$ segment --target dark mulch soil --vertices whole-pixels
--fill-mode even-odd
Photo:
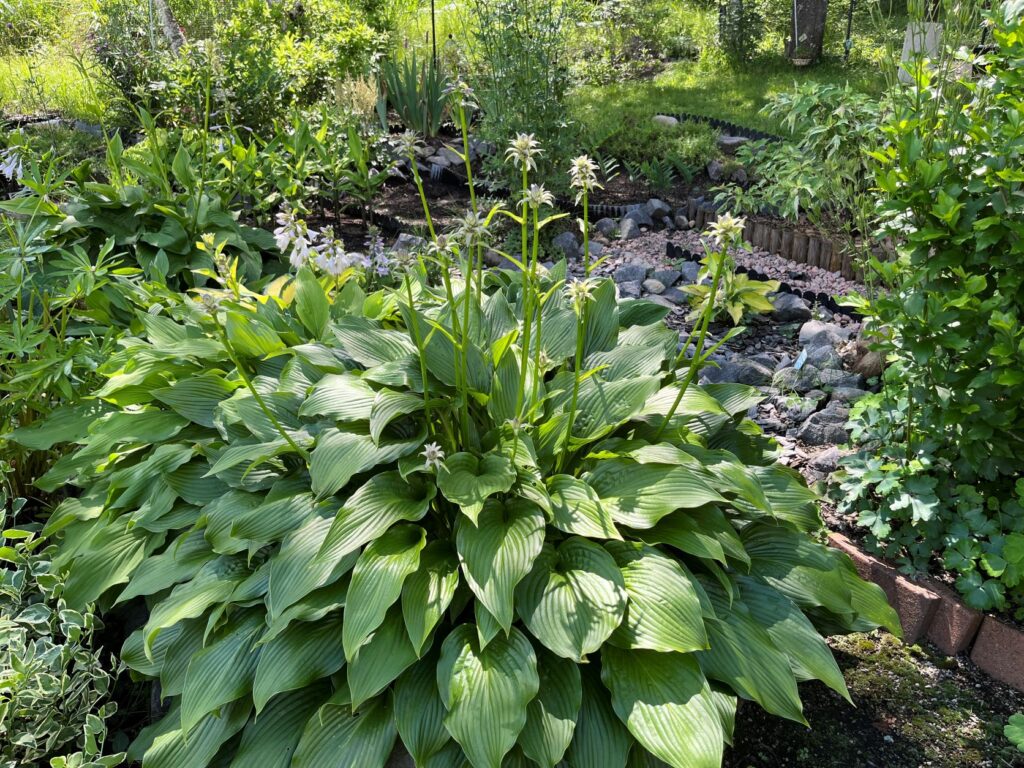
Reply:
[[[1024,709],[1024,694],[992,681],[963,659],[948,659],[931,647],[906,646],[888,634],[878,633],[829,640],[849,687],[855,707],[818,682],[800,686],[810,728],[766,714],[759,706],[745,702],[738,713],[735,745],[727,754],[724,768],[1019,768],[1024,766],[1024,755],[1016,751],[1001,733],[1009,716]]]

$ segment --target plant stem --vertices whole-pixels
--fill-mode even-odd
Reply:
[[[415,155],[415,152],[411,152],[409,157],[414,179],[423,209],[427,226],[432,242],[436,245],[437,241],[437,237],[428,202],[425,193],[424,186],[418,168]]]
[[[425,417],[429,435],[434,436],[434,430],[431,417],[428,375],[426,364],[426,353],[419,327],[413,296],[410,277],[406,273],[405,278],[407,297],[409,302],[410,324],[414,342],[417,346],[421,377],[423,382],[424,408]]]
[[[218,318],[214,317],[214,321],[229,358],[235,366],[241,377],[260,408],[275,428],[292,449],[296,452],[308,463],[310,459],[310,454],[293,440],[267,405],[262,396],[255,387],[244,367],[235,355],[225,330],[221,325]]]

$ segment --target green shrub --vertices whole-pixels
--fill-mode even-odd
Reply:
[[[382,67],[382,79],[386,88],[388,103],[398,114],[406,128],[428,138],[435,137],[439,132],[446,112],[449,81],[428,56],[420,64],[414,52],[401,61],[388,60]]]
[[[10,53],[18,51],[26,51],[60,38],[69,14],[76,10],[76,4],[71,0],[0,0],[0,52]]]
[[[63,583],[51,567],[52,549],[32,531],[18,527],[15,519],[26,503],[24,498],[10,500],[0,489],[0,504],[4,505],[0,541],[0,641],[0,765],[4,768],[27,768],[49,766],[56,768],[112,768],[123,763],[124,754],[105,754],[107,720],[116,712],[116,704],[108,700],[114,676],[94,644],[94,633],[103,626],[87,607],[80,611],[68,607],[61,594]]]
[[[1024,52],[1024,30],[1008,5],[1006,18],[997,18],[993,34],[999,49],[988,57],[986,73],[953,83],[928,74],[897,103],[895,114],[886,124],[887,146],[873,154],[878,163],[877,183],[884,194],[883,229],[897,244],[896,264],[873,262],[873,269],[892,287],[869,305],[880,348],[894,364],[886,374],[879,416],[864,410],[864,423],[892,424],[851,468],[847,484],[857,484],[846,505],[862,511],[862,520],[878,543],[909,570],[928,568],[936,554],[957,577],[957,584],[971,606],[981,609],[1024,607],[1024,473],[1018,443],[1024,424],[1024,306],[1020,289],[1022,245],[1020,223],[1024,210],[1024,176],[1020,173],[1022,132],[1018,106],[1024,95],[1024,77],[1016,63]],[[864,473],[872,464],[871,454],[887,461],[878,471]]]
[[[796,682],[813,678],[849,695],[819,633],[897,624],[879,589],[860,580],[848,558],[812,538],[821,528],[814,497],[794,471],[774,463],[776,449],[744,415],[761,394],[742,385],[695,386],[696,375],[716,348],[704,349],[709,316],[699,322],[691,361],[678,352],[678,335],[662,324],[666,309],[646,301],[618,301],[613,281],[588,278],[564,289],[565,263],[548,272],[537,262],[548,192],[528,183],[537,143],[521,136],[512,147],[526,193],[520,212],[500,212],[522,228],[521,270],[483,272],[491,219],[475,207],[448,238],[439,238],[398,289],[366,294],[347,273],[297,252],[295,277],[253,292],[226,269],[210,286],[138,317],[141,334],[103,366],[105,414],[89,423],[52,425],[78,448],[38,480],[52,491],[70,480],[81,492],[56,508],[47,527],[63,541],[55,567],[65,574],[68,604],[148,602],[149,620],[127,639],[121,656],[138,677],[158,679],[171,711],[141,734],[129,754],[148,768],[194,764],[383,767],[398,737],[419,764],[526,765],[617,766],[654,757],[679,768],[718,764],[732,732],[737,696],[756,701],[772,713],[804,723]],[[578,159],[571,183],[585,197],[594,185],[592,163]],[[427,281],[428,267],[442,276],[440,288]]]

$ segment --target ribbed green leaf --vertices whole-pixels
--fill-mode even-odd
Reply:
[[[488,413],[495,424],[504,424],[507,420],[515,418],[516,414],[520,369],[514,351],[505,351],[494,370],[491,386],[490,397],[487,404]]]
[[[640,744],[655,756],[675,768],[719,768],[722,763],[724,732],[719,712],[700,668],[691,655],[643,650],[623,650],[607,645],[602,651],[602,680],[610,692],[614,710]]]
[[[394,524],[403,521],[415,522],[423,518],[435,493],[434,486],[421,483],[414,480],[404,481],[398,472],[386,472],[374,476],[350,496],[336,516],[317,558],[327,560],[335,560],[353,552],[378,537]]]
[[[618,718],[612,708],[608,692],[601,684],[584,671],[582,675],[582,701],[572,740],[566,756],[568,765],[572,768],[625,768],[629,754],[635,742],[622,722]]]
[[[349,483],[352,477],[373,468],[379,464],[394,461],[419,447],[421,440],[420,436],[410,440],[377,443],[368,435],[329,429],[321,434],[311,455],[310,470],[313,491],[320,498],[332,495]]]
[[[206,715],[226,704],[247,695],[251,689],[259,657],[255,645],[262,622],[260,614],[250,612],[238,621],[231,622],[219,636],[195,655],[188,665],[181,701],[181,728],[187,736],[195,725]]]
[[[573,436],[579,438],[591,438],[605,434],[612,428],[640,412],[648,398],[658,390],[660,383],[660,376],[650,376],[614,381],[605,381],[595,376],[586,380],[580,388],[577,413],[573,428]]]
[[[354,567],[345,608],[342,638],[346,658],[351,661],[356,652],[374,630],[381,625],[389,609],[399,598],[405,579],[419,568],[420,553],[426,544],[426,535],[423,529],[415,525],[401,524],[395,526],[372,542],[359,557]]]
[[[313,514],[315,507],[313,494],[306,492],[266,501],[253,508],[238,510],[231,516],[230,535],[235,538],[263,543],[275,542],[289,532],[300,528]]]
[[[308,331],[317,339],[322,337],[327,326],[330,308],[327,296],[322,286],[309,267],[304,265],[298,272],[295,282],[295,307],[297,316]]]
[[[228,311],[226,315],[225,328],[229,342],[236,353],[246,357],[264,358],[285,350],[285,345],[273,329],[254,314],[235,311]]]
[[[314,591],[335,581],[352,568],[356,559],[354,554],[335,560],[316,558],[333,522],[333,518],[314,516],[301,527],[290,534],[283,541],[280,550],[269,559],[270,576],[267,603],[271,622],[277,619],[290,606]]]
[[[376,393],[371,387],[354,374],[327,374],[316,384],[298,412],[302,416],[324,416],[339,421],[349,422],[369,421]]]
[[[417,766],[425,765],[429,759],[444,749],[452,740],[444,725],[446,710],[438,692],[437,673],[438,652],[435,648],[431,653],[405,671],[397,680],[394,690],[394,717],[402,743],[413,758]]]
[[[765,584],[747,577],[738,578],[744,603],[749,609],[752,617],[766,629],[776,647],[788,656],[794,673],[799,680],[819,679],[852,703],[844,678],[826,642],[810,622],[791,600]]]
[[[262,647],[252,689],[253,700],[258,716],[276,694],[301,689],[338,671],[345,663],[344,653],[338,640],[342,625],[340,617],[313,622],[296,622]]]
[[[415,651],[420,654],[430,634],[441,619],[453,599],[459,580],[457,555],[446,541],[433,541],[426,546],[421,555],[419,569],[405,580],[401,595],[403,616],[408,635]]]
[[[612,642],[624,648],[641,648],[659,651],[677,651],[683,653],[706,648],[708,643],[698,590],[700,586],[678,561],[664,554],[655,548],[632,542],[608,542],[606,546],[621,569],[628,598],[625,620],[612,637]]]
[[[774,644],[770,635],[750,614],[749,609],[743,601],[734,596],[730,599],[717,585],[706,582],[705,587],[716,609],[717,618],[707,620],[710,650],[697,653],[695,657],[706,675],[729,686],[741,697],[757,702],[769,712],[805,724],[795,676],[788,657]]]
[[[565,532],[593,538],[610,539],[621,539],[622,537],[609,514],[602,505],[597,493],[583,481],[568,475],[556,475],[546,480],[553,516],[552,525]]]
[[[95,401],[73,406],[62,406],[55,409],[44,419],[13,430],[5,436],[14,442],[36,451],[48,451],[56,444],[76,442],[84,438],[88,435],[90,425],[98,418],[111,410],[111,405],[99,401]]]
[[[377,393],[371,412],[370,421],[370,436],[375,442],[379,441],[381,435],[385,428],[398,417],[414,413],[424,408],[424,401],[421,396],[407,392],[402,392],[385,389]]]
[[[532,634],[551,651],[559,656],[581,663],[588,654],[599,649],[621,622],[626,608],[626,593],[622,575],[612,556],[598,545],[579,537],[571,537],[556,548],[546,544],[536,559],[532,570],[520,583],[516,592],[518,613]]]
[[[128,581],[131,576],[142,562],[145,555],[146,539],[145,532],[129,528],[126,518],[120,518],[105,524],[96,524],[90,531],[89,540],[81,547],[80,556],[75,559],[62,594],[69,607],[81,610],[87,605],[94,602],[110,588]]]
[[[283,694],[275,698],[259,716],[246,725],[241,741],[229,768],[290,768],[292,757],[307,722],[328,696],[330,688],[327,683],[310,685],[298,690]]]
[[[718,507],[710,505],[699,509],[680,511],[663,518],[651,529],[637,532],[637,537],[649,545],[665,544],[696,557],[716,560],[723,565],[727,564],[726,555],[745,563],[749,563],[749,558],[735,529]]]
[[[384,620],[371,634],[366,642],[357,649],[347,668],[347,676],[353,709],[357,710],[363,702],[379,693],[417,660],[417,655],[408,638],[399,606],[393,605]]]
[[[223,744],[244,727],[251,711],[251,703],[246,699],[241,699],[223,708],[217,715],[206,715],[187,735],[177,726],[178,712],[173,712],[156,726],[161,730],[145,751],[142,763],[147,768],[207,768]],[[143,732],[138,741],[145,741],[147,734]]]
[[[331,703],[326,704],[309,719],[293,757],[291,768],[384,768],[394,744],[396,733],[390,706],[383,696],[366,704],[357,715],[347,705]]]
[[[554,768],[562,759],[573,737],[573,733],[580,710],[582,695],[579,667],[573,662],[542,651],[538,655],[538,670],[540,685],[539,693],[529,704],[527,710],[527,722],[519,737],[519,744],[524,754],[543,768]]]
[[[487,501],[476,526],[467,519],[460,520],[456,535],[456,546],[468,584],[476,596],[504,629],[507,633],[513,621],[513,593],[516,586],[529,572],[544,543],[545,519],[541,508],[523,499],[510,499],[503,503],[492,499]]]
[[[450,501],[460,506],[463,512],[475,523],[486,499],[493,495],[508,491],[515,480],[515,472],[509,459],[499,454],[487,454],[480,459],[469,453],[457,453],[447,459],[439,470],[437,481],[442,494]]]
[[[229,397],[240,386],[240,382],[229,382],[220,375],[208,372],[180,380],[167,387],[154,390],[153,397],[182,416],[197,424],[212,428],[214,424],[214,417],[218,404]]]
[[[351,316],[347,316],[336,322],[333,327],[333,332],[347,353],[361,365],[368,368],[386,363],[416,353],[416,347],[407,333],[382,329],[365,319]]]
[[[344,607],[348,586],[348,578],[342,578],[334,582],[311,592],[291,605],[272,621],[260,641],[263,644],[268,643],[291,625],[293,621],[315,622]]]
[[[651,528],[662,518],[679,509],[696,509],[706,504],[725,501],[702,476],[687,467],[650,464],[642,464],[620,459],[612,459],[599,462],[591,472],[582,477],[597,493],[604,508],[608,510],[615,521],[639,529]]]
[[[446,729],[460,745],[474,768],[500,768],[502,759],[515,744],[527,720],[527,705],[537,694],[539,687],[536,657],[530,643],[522,633],[513,627],[508,636],[495,638],[483,651],[479,649],[475,629],[470,625],[460,625],[444,640],[437,672],[437,683],[448,712],[445,722]]]

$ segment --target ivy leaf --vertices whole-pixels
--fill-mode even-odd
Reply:
[[[455,628],[444,641],[437,670],[437,683],[447,712],[445,726],[454,739],[460,744],[470,762],[477,768],[500,768],[503,758],[514,746],[527,721],[527,705],[537,695],[540,684],[535,653],[530,643],[518,629],[511,628],[507,637],[497,637],[484,649],[479,648],[476,630],[470,625],[464,624]]]
[[[469,453],[457,453],[446,460],[438,472],[438,486],[446,499],[459,505],[463,512],[475,523],[486,499],[495,494],[506,492],[511,488],[516,476],[510,460],[502,455],[491,453],[479,458]]]

